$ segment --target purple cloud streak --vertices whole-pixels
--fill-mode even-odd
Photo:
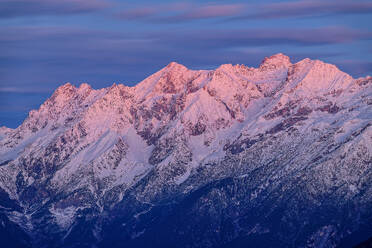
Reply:
[[[243,18],[248,18],[246,19],[256,18],[260,19],[265,18],[273,18],[304,17],[324,15],[339,14],[353,14],[372,13],[372,2],[360,1],[339,0],[337,1],[325,0],[321,1],[317,0],[302,0],[300,1],[274,3],[264,4],[255,9],[254,13],[249,13],[245,16],[240,17]]]
[[[222,17],[229,17],[238,15],[243,13],[245,6],[244,4],[215,4],[217,3],[209,4],[193,4],[184,2],[182,3],[177,3],[165,5],[157,5],[142,7],[134,8],[120,12],[116,15],[121,19],[130,20],[145,20],[151,22],[181,22],[195,20],[215,18]]]
[[[218,18],[226,18],[230,20],[249,19],[262,19],[291,18],[306,17],[324,15],[347,14],[355,14],[372,13],[372,2],[358,0],[354,1],[342,0],[337,1],[329,0],[317,1],[311,0],[302,0],[300,1],[295,1],[275,3],[245,4],[220,4],[216,3],[208,4],[201,4],[197,5],[188,3],[182,3],[166,5],[152,5],[144,7],[138,7],[119,12],[117,16],[122,19],[127,20],[136,20],[154,23],[173,23],[190,21],[203,19]]]
[[[67,15],[84,13],[93,12],[97,11],[102,10],[111,6],[111,4],[105,1],[93,0],[0,0],[0,18],[9,18],[23,16],[51,15]]]
[[[244,50],[244,47],[269,46],[280,44],[291,44],[297,47],[336,44],[364,39],[372,39],[372,32],[336,27],[312,29],[285,29],[281,30],[269,29],[207,30],[192,30],[180,32],[154,32],[145,34],[137,33],[89,30],[57,27],[24,27],[10,28],[1,27],[0,32],[0,81],[3,87],[13,87],[8,83],[18,81],[27,83],[31,74],[34,80],[41,82],[88,80],[92,78],[98,80],[113,81],[123,79],[138,80],[143,79],[143,75],[152,73],[171,61],[176,61],[198,68],[206,68],[224,63],[242,63],[255,65],[264,57],[270,55],[266,50]],[[337,51],[330,51],[325,54],[319,53],[313,58],[320,58],[330,56],[338,56]],[[299,59],[304,57],[293,53],[289,55]],[[22,75],[16,72],[22,70]]]

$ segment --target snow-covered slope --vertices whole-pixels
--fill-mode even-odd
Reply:
[[[114,84],[110,87],[96,90],[84,83],[78,88],[68,83],[62,86],[37,110],[32,110],[22,125],[15,129],[0,128],[0,197],[1,217],[22,230],[30,239],[29,244],[36,247],[43,243],[52,246],[68,245],[72,247],[117,245],[119,240],[132,247],[142,247],[147,242],[160,247],[177,244],[181,247],[228,247],[235,242],[265,247],[278,243],[293,247],[330,247],[364,238],[363,233],[370,227],[372,212],[372,77],[354,79],[334,66],[320,61],[307,59],[294,64],[282,53],[264,59],[258,68],[226,64],[214,70],[191,70],[174,62],[144,80],[134,87]],[[265,234],[271,238],[272,243],[265,243]],[[156,237],[164,237],[157,243],[153,243]],[[164,238],[171,234],[175,237],[171,239]],[[335,214],[327,214],[331,209]],[[84,235],[78,235],[84,229]]]

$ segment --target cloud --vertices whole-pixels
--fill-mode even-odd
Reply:
[[[222,29],[216,30],[208,29],[173,31],[133,32],[120,32],[74,28],[54,27],[0,27],[0,44],[2,48],[0,59],[5,60],[8,65],[12,65],[12,59],[33,60],[39,58],[44,58],[49,61],[56,57],[56,63],[62,58],[73,58],[88,59],[92,57],[119,59],[130,56],[131,61],[140,61],[145,58],[159,56],[167,56],[185,51],[186,58],[193,51],[209,51],[216,52],[238,47],[270,46],[278,45],[312,46],[347,43],[355,41],[372,39],[372,32],[368,31],[341,27],[329,27],[306,29],[283,28],[279,30],[267,28],[255,29]],[[103,61],[109,64],[110,61]]]
[[[54,27],[0,27],[0,44],[1,50],[0,59],[5,60],[7,65],[12,65],[12,59],[33,60],[37,58],[44,58],[49,61],[56,57],[56,63],[64,58],[75,57],[82,59],[88,59],[92,57],[109,58],[116,58],[121,59],[130,56],[131,61],[139,61],[152,56],[167,56],[175,52],[185,51],[185,56],[192,52],[225,50],[236,47],[285,45],[300,46],[312,46],[349,43],[355,41],[372,39],[372,32],[342,27],[331,27],[299,29],[290,28],[276,29],[265,28],[257,29],[221,29],[217,30],[207,29],[174,31],[132,32],[120,32],[74,28]]]
[[[166,32],[151,34],[151,37],[159,39],[170,44],[181,44],[185,47],[211,49],[250,45],[255,46],[282,45],[290,45],[309,46],[331,44],[349,43],[349,42],[361,40],[368,40],[372,39],[372,32],[363,30],[359,30],[342,27],[324,27],[322,28],[294,28],[272,29],[268,28],[254,29],[243,29],[207,30],[185,31],[178,33],[170,32]]]
[[[52,15],[67,15],[85,13],[93,12],[101,10],[109,7],[110,5],[107,1],[91,0],[0,0],[0,18],[7,18],[27,16]]]
[[[175,23],[206,19],[221,18],[225,20],[256,19],[267,19],[290,18],[307,17],[323,15],[372,13],[372,2],[368,1],[358,0],[354,1],[342,0],[335,1],[331,0],[302,0],[296,1],[262,3],[221,3],[213,2],[198,4],[190,2],[184,2],[161,4],[153,4],[143,5],[136,7],[132,5],[126,9],[115,14],[114,15],[120,19],[127,20],[134,20],[155,23]],[[13,0],[0,0],[0,18],[7,18],[25,16],[54,15],[69,15],[93,12],[102,10],[113,6],[113,2],[109,0]]]
[[[49,93],[50,91],[50,89],[45,89],[33,88],[29,88],[21,87],[23,88],[17,87],[0,87],[0,93]]]
[[[146,18],[157,15],[159,12],[160,11],[156,8],[152,7],[144,7],[140,8],[137,8],[129,10],[123,11],[117,14],[117,17],[128,20],[134,20]]]
[[[155,5],[143,7],[138,7],[119,12],[117,15],[120,19],[131,20],[140,20],[150,22],[165,23],[169,23],[182,22],[196,20],[216,18],[225,17],[233,17],[237,15],[242,14],[246,4],[218,4],[214,3],[206,4],[195,4],[182,2],[180,3],[176,3],[165,5]]]
[[[349,59],[347,60],[335,60],[333,61],[340,69],[357,77],[365,77],[368,73],[371,77],[372,75],[372,62],[363,60],[353,59]]]
[[[137,81],[159,69],[171,61],[178,61],[194,68],[202,68],[214,66],[224,63],[243,63],[253,65],[257,65],[262,58],[271,54],[265,48],[280,47],[284,45],[289,45],[297,47],[327,45],[347,43],[364,39],[372,39],[372,32],[340,27],[329,27],[314,29],[237,29],[233,30],[229,29],[212,30],[212,29],[153,32],[149,33],[121,32],[59,27],[0,27],[0,82],[2,87],[9,90],[13,83],[34,83],[43,84],[77,80],[86,81],[111,82],[121,80]],[[339,51],[329,51],[322,57],[334,54]],[[317,52],[317,58],[321,57],[321,52]],[[261,49],[252,49],[259,46]],[[249,49],[244,51],[244,47]]]
[[[345,0],[340,0],[336,1],[330,0],[302,0],[298,1],[275,2],[273,3],[244,4],[232,3],[228,4],[210,3],[199,4],[182,2],[181,3],[164,5],[163,4],[149,5],[145,7],[134,7],[120,12],[116,15],[121,19],[128,20],[134,20],[153,23],[165,23],[169,24],[183,22],[205,19],[218,18],[225,20],[258,19],[300,18],[305,17],[309,17],[325,15],[350,14],[355,14],[372,13],[372,2],[360,0],[351,1]]]
[[[357,0],[356,1],[342,0],[335,1],[331,0],[303,0],[299,1],[296,1],[251,5],[248,12],[242,15],[233,17],[232,19],[269,19],[288,18],[311,17],[325,15],[348,14],[357,14],[372,13],[372,2]]]
[[[211,5],[196,7],[190,9],[179,14],[172,15],[168,16],[159,17],[155,17],[151,19],[152,21],[169,23],[178,22],[182,22],[196,20],[216,18],[227,17],[235,16],[242,13],[242,12],[245,7],[243,4],[224,4],[220,5]]]

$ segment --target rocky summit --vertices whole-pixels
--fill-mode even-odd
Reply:
[[[305,59],[294,64],[282,53],[264,59],[258,68],[226,64],[214,70],[191,70],[180,64],[173,62],[133,87],[117,84],[98,90],[85,83],[77,87],[69,83],[60,87],[36,110],[31,111],[25,121],[16,129],[0,128],[0,233],[1,247],[204,247],[228,248],[233,247],[351,247],[372,237],[372,77],[355,79],[332,65],[316,60]]]

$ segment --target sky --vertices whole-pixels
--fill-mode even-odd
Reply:
[[[287,54],[294,63],[305,58],[318,59],[334,64],[354,77],[372,75],[372,0],[304,0],[248,1],[228,0],[203,1],[87,0],[0,0],[0,125],[14,128],[21,124],[30,110],[38,108],[53,92],[60,85],[69,82],[77,86],[83,82],[88,82],[94,88],[108,87],[114,83],[122,83],[131,87],[174,60],[192,69],[213,69],[224,63],[241,64],[257,67],[265,57],[278,53]]]

